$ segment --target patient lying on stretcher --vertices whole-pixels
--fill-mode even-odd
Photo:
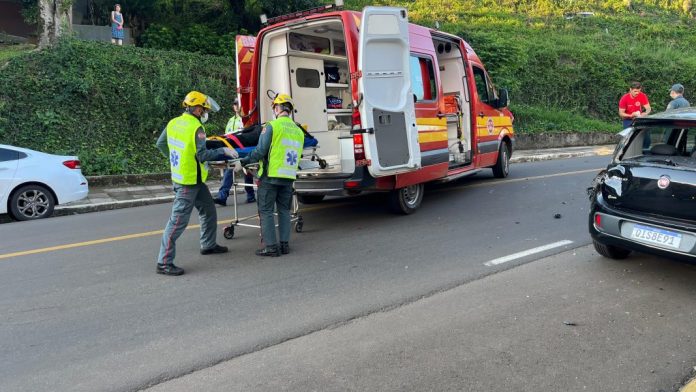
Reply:
[[[238,153],[240,157],[244,157],[254,150],[259,140],[262,131],[265,124],[254,125],[233,133],[222,136],[212,136],[207,138],[206,145],[207,149],[214,149],[224,147],[234,148]],[[304,142],[304,148],[317,147],[318,141],[303,128],[305,127],[300,127],[303,131],[305,135]],[[220,155],[219,161],[230,159],[224,155]]]

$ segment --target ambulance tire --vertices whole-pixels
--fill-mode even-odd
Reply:
[[[303,204],[315,204],[320,202],[324,199],[325,195],[299,194],[297,196],[298,201]]]
[[[510,149],[507,143],[503,141],[500,146],[498,157],[496,163],[492,168],[493,173],[496,178],[503,178],[507,177],[509,173],[510,155]]]
[[[424,183],[414,185],[398,189],[390,192],[389,200],[390,208],[396,213],[407,215],[415,212],[420,206],[423,198],[424,190]]]

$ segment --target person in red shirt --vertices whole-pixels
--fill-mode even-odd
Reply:
[[[623,122],[623,129],[628,127],[632,124],[634,117],[645,116],[651,112],[651,107],[647,95],[642,92],[642,86],[640,82],[632,82],[628,93],[622,96],[619,102],[619,115]]]

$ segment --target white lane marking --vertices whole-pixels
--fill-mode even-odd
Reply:
[[[497,265],[508,262],[513,260],[549,250],[555,248],[568,245],[574,242],[570,240],[563,240],[557,242],[545,245],[527,250],[516,253],[506,256],[494,259],[483,264],[487,266],[492,266]]]

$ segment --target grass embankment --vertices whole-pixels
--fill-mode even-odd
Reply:
[[[4,65],[9,59],[19,56],[23,54],[27,53],[35,48],[35,46],[30,44],[10,44],[8,45],[4,44],[0,44],[0,66]]]
[[[0,72],[0,143],[16,145],[54,153],[78,154],[83,162],[83,171],[87,174],[109,174],[163,172],[167,170],[167,161],[153,145],[168,120],[180,113],[180,102],[188,91],[196,89],[212,96],[224,107],[221,112],[212,115],[206,127],[211,132],[222,130],[230,113],[234,82],[232,58],[207,56],[191,53],[115,46],[105,43],[68,40],[53,48],[12,58]]]

